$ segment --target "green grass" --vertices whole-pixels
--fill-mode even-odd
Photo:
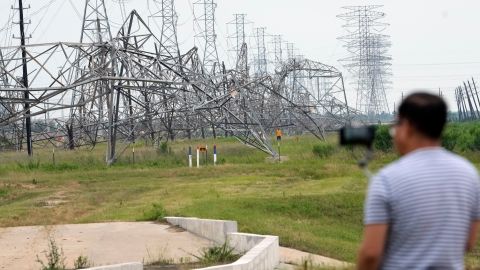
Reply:
[[[321,143],[317,139],[307,136],[286,138],[282,143],[282,154],[289,159],[280,163],[271,162],[266,154],[245,146],[230,138],[204,141],[180,141],[168,145],[172,152],[167,153],[136,143],[134,165],[130,147],[114,166],[106,168],[104,160],[105,146],[101,145],[94,149],[80,149],[73,151],[56,151],[54,165],[51,150],[36,149],[34,157],[30,159],[23,153],[0,153],[0,226],[7,226],[149,220],[169,215],[238,220],[241,232],[279,235],[281,245],[353,262],[361,239],[363,203],[367,181],[356,165],[355,156],[360,157],[361,152],[352,152],[337,148],[326,158],[320,157],[313,152],[313,147]],[[197,169],[187,167],[187,152],[190,145],[195,149],[197,145],[208,144],[210,150],[215,142],[218,147],[219,158],[223,163],[215,167],[211,165]],[[378,153],[376,161],[372,165],[374,170],[397,158],[394,154]],[[42,207],[56,201],[61,201],[53,207]],[[477,155],[468,156],[478,163]],[[330,143],[335,143],[332,137]]]

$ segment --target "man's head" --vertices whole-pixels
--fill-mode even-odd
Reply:
[[[398,152],[403,155],[419,148],[430,146],[435,146],[440,145],[442,132],[447,120],[447,106],[443,99],[435,95],[424,93],[415,93],[407,97],[400,106],[398,112],[398,117],[395,129],[394,142]]]

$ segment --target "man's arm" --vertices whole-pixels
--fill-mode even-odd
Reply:
[[[357,266],[358,270],[371,270],[378,269],[383,255],[385,244],[387,237],[388,228],[388,224],[379,224],[377,225],[369,225],[365,226],[363,240],[359,253],[358,258]]]
[[[477,238],[478,229],[480,226],[480,221],[476,221],[472,223],[469,235],[468,243],[467,244],[466,251],[469,252],[473,250],[476,244]]]

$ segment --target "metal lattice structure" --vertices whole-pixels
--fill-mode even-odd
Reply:
[[[269,53],[265,44],[265,28],[257,28],[257,51],[255,76],[249,77],[248,44],[245,32],[245,15],[235,15],[236,65],[230,69],[219,65],[218,54],[200,53],[196,47],[181,53],[177,43],[176,14],[173,0],[161,0],[161,11],[153,16],[162,20],[162,33],[155,34],[138,13],[132,10],[116,33],[112,32],[104,3],[100,0],[86,0],[84,16],[79,44],[63,42],[0,47],[0,135],[2,148],[17,149],[25,144],[25,120],[31,118],[33,122],[32,140],[37,148],[51,145],[72,149],[107,142],[106,162],[111,165],[135,141],[143,139],[155,145],[160,141],[180,138],[217,137],[221,132],[273,156],[277,155],[270,143],[269,137],[273,130],[280,127],[291,133],[310,132],[323,139],[326,131],[335,129],[350,121],[350,113],[345,94],[342,75],[336,68],[317,62],[293,56],[286,60],[282,59],[281,44],[275,50],[275,72],[270,72],[267,67]],[[209,0],[201,2],[205,10],[205,39],[214,49],[216,36],[214,28],[206,29],[215,23],[215,4]],[[20,76],[27,65],[31,69],[29,85],[25,85]]]
[[[455,90],[455,100],[457,105],[458,117],[458,121],[469,121],[476,120],[480,119],[480,98],[474,78],[470,80],[472,81],[468,80],[459,86]]]
[[[382,6],[370,6],[353,6],[343,7],[348,11],[338,16],[341,19],[345,21],[344,28],[348,34],[341,37],[350,56],[340,60],[353,77],[357,95],[356,100],[356,109],[366,116],[368,121],[375,121],[380,115],[390,112],[386,96],[386,92],[391,84],[390,79],[391,58],[388,54],[388,50],[391,45],[389,39],[388,35],[383,34],[388,25],[382,21],[385,16],[385,13],[378,11]]]
[[[267,52],[265,39],[266,37],[265,31],[266,29],[262,27],[259,27],[254,29],[255,38],[256,44],[256,52],[254,62],[255,72],[255,76],[265,76],[267,73]]]
[[[203,45],[203,65],[207,72],[213,74],[220,70],[220,65],[217,48],[216,42],[217,36],[215,29],[215,9],[217,8],[217,4],[212,0],[201,0],[194,3],[201,8],[201,16],[195,17],[196,22],[201,28],[201,34],[197,36],[202,37]]]

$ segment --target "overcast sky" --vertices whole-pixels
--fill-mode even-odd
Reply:
[[[268,34],[281,34],[286,41],[295,43],[297,53],[313,60],[336,66],[343,71],[347,82],[351,82],[351,77],[341,66],[338,60],[348,55],[337,38],[343,34],[342,23],[336,16],[344,11],[340,7],[348,5],[381,4],[385,6],[381,9],[386,13],[385,22],[391,24],[385,33],[391,35],[392,48],[390,52],[392,57],[393,84],[387,95],[391,108],[401,97],[402,91],[406,94],[415,89],[426,89],[437,92],[440,87],[455,112],[453,91],[456,86],[473,76],[480,83],[480,36],[477,31],[480,24],[480,0],[440,0],[364,1],[342,0],[218,0],[217,19],[218,48],[220,56],[228,62],[226,51],[232,46],[226,40],[226,36],[233,31],[225,25],[232,20],[235,13],[245,13],[250,23],[248,27],[265,27]],[[32,7],[26,12],[32,21],[28,31],[33,35],[29,43],[68,41],[79,41],[84,0],[23,0]],[[194,46],[194,28],[192,6],[198,0],[176,0],[176,6],[179,17],[179,41],[184,52]],[[0,37],[0,44],[6,45],[20,42],[9,38],[13,34],[18,35],[18,26],[14,26],[12,34],[6,25],[11,14],[10,7],[16,0],[0,0]],[[158,9],[152,2],[148,10],[147,0],[126,0],[126,10],[136,9],[146,19],[152,11],[157,13]],[[108,7],[108,14],[112,21],[112,27],[115,31],[122,19],[119,5],[114,0],[105,0]],[[355,90],[347,83],[347,92],[350,99],[350,105],[355,103]]]

